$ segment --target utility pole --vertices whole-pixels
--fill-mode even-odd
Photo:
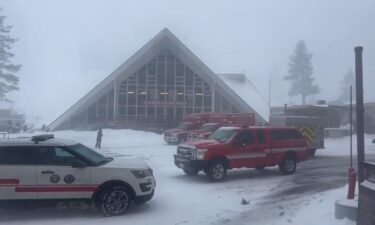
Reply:
[[[362,61],[362,57],[363,47],[359,46],[355,48],[355,59],[356,81],[356,110],[357,132],[357,153],[358,179],[359,183],[363,182],[365,178],[364,169],[361,164],[365,161],[364,146],[364,116],[363,93],[363,78]]]

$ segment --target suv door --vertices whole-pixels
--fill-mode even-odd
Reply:
[[[256,158],[263,157],[264,157],[264,154],[259,154],[255,136],[253,130],[241,130],[235,137],[232,141],[231,151],[230,155],[228,155],[230,167],[255,167],[256,165]]]
[[[91,185],[91,170],[89,166],[77,168],[72,168],[73,163],[83,164],[81,165],[87,164],[63,147],[45,146],[39,146],[38,149],[39,158],[36,167],[36,174],[38,187],[37,190],[37,199],[48,199],[71,198],[89,198],[96,188],[96,186]]]
[[[0,200],[21,199],[36,199],[36,193],[27,191],[27,187],[36,185],[36,168],[33,162],[34,157],[34,153],[30,147],[24,146],[5,146],[0,148]]]

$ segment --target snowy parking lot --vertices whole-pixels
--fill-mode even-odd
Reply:
[[[176,146],[165,144],[161,135],[139,131],[125,130],[103,130],[103,149],[97,150],[104,154],[115,158],[130,157],[139,157],[143,159],[153,168],[157,183],[155,197],[149,202],[144,205],[131,207],[127,214],[119,217],[103,218],[91,209],[72,207],[60,207],[56,209],[44,209],[24,210],[8,213],[0,212],[0,224],[7,224],[104,224],[158,224],[162,225],[193,224],[301,224],[302,220],[306,224],[353,224],[353,222],[344,220],[335,220],[333,216],[334,206],[334,201],[339,198],[345,198],[345,177],[349,138],[338,139],[325,141],[327,149],[318,151],[316,158],[300,164],[295,175],[287,176],[281,176],[277,167],[268,168],[264,171],[245,169],[229,171],[226,181],[221,183],[210,183],[203,173],[195,177],[185,176],[183,172],[175,167],[173,160],[173,155],[176,151]],[[62,131],[54,133],[56,137],[76,140],[92,148],[95,143],[96,133],[87,131]],[[319,164],[331,165],[332,159],[341,166],[326,177],[318,174],[324,174],[324,167]],[[371,146],[371,137],[366,137],[366,145]],[[375,152],[369,148],[370,154]],[[320,183],[313,180],[318,178]],[[306,173],[314,169],[315,172]],[[317,183],[316,187],[311,183]]]

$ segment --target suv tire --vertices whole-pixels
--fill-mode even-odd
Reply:
[[[97,205],[98,209],[102,212],[103,215],[108,216],[116,216],[124,214],[128,208],[131,202],[132,198],[131,192],[125,187],[123,186],[117,185],[119,186],[114,186],[106,189],[101,192],[98,197],[97,201]]]
[[[211,181],[213,181],[217,182],[222,181],[225,179],[227,171],[226,164],[222,161],[224,160],[217,160],[210,162],[207,169],[205,170],[207,175]]]
[[[186,175],[190,176],[194,176],[198,174],[199,170],[193,169],[184,168],[183,170]]]
[[[296,158],[294,156],[288,155],[282,161],[279,165],[279,169],[281,173],[281,174],[285,175],[289,175],[294,173],[296,169],[297,163]]]

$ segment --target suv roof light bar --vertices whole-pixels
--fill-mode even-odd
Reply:
[[[36,142],[34,143],[37,144],[41,141],[45,141],[51,139],[55,138],[54,137],[54,135],[52,134],[42,134],[44,135],[40,135],[32,136],[32,141]]]

